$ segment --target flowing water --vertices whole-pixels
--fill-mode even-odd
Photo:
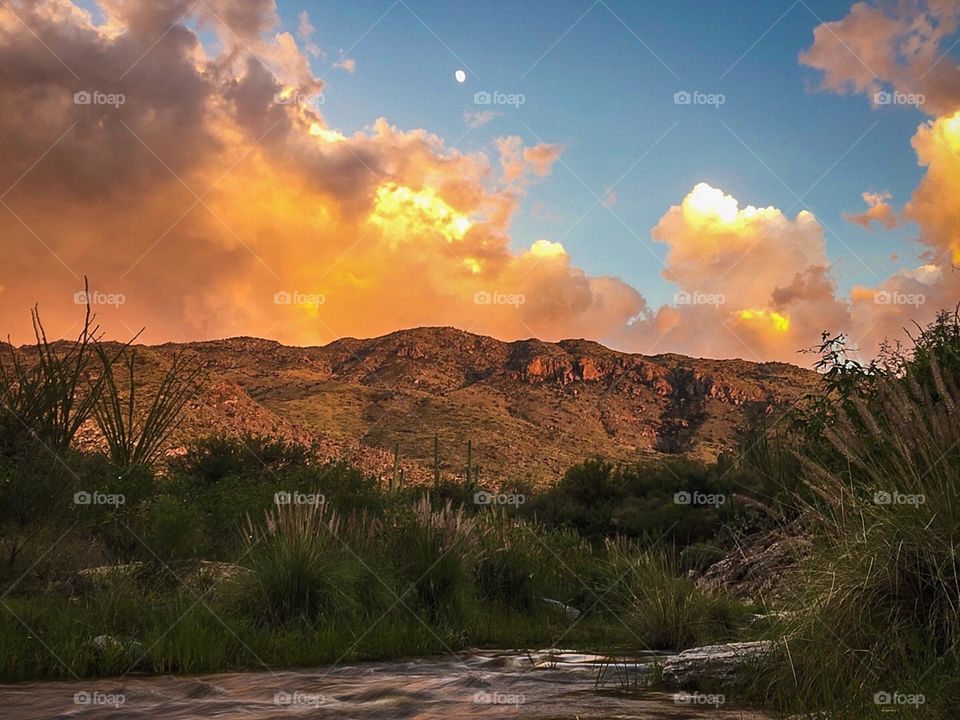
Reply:
[[[654,692],[625,692],[617,681],[595,688],[599,657],[568,653],[530,655],[500,652],[481,652],[463,656],[420,658],[293,671],[232,673],[189,677],[157,676],[130,676],[122,679],[58,682],[37,682],[0,685],[0,717],[33,720],[44,718],[202,720],[297,718],[352,720],[415,720],[467,718],[527,718],[554,720],[634,718],[656,720],[763,720],[759,714],[732,707],[723,696],[693,696]],[[638,668],[636,661],[621,662],[606,676],[628,681]]]

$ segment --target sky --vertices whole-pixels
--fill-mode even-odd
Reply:
[[[0,323],[16,342],[30,338],[29,307],[38,302],[55,335],[75,332],[84,274],[91,278],[91,298],[106,332],[119,338],[142,328],[149,343],[254,334],[304,346],[422,325],[449,325],[506,339],[586,337],[632,352],[808,362],[796,352],[817,342],[822,331],[847,332],[865,357],[959,299],[960,125],[959,6],[950,0],[675,2],[538,2],[219,0],[19,0],[0,6],[0,148],[0,223],[7,262],[0,265]]]

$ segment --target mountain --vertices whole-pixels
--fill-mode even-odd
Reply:
[[[208,377],[199,395],[191,401],[174,439],[174,446],[209,433],[267,433],[304,441],[317,440],[323,455],[345,457],[372,471],[385,473],[392,469],[394,444],[398,444],[405,477],[416,482],[433,476],[434,434],[439,436],[443,475],[463,477],[468,440],[472,443],[474,464],[481,466],[482,478],[493,484],[506,477],[541,483],[555,481],[570,465],[595,454],[628,461],[680,454],[708,460],[733,445],[750,412],[780,413],[817,385],[817,374],[789,364],[697,359],[671,354],[652,356],[620,353],[586,340],[504,342],[450,328],[432,327],[399,331],[373,339],[344,338],[321,347],[288,347],[272,341],[242,338],[138,348],[144,386],[153,385],[172,353],[195,355]],[[88,430],[85,443],[98,442]]]

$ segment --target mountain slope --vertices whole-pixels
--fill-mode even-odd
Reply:
[[[442,470],[446,476],[464,474],[467,441],[472,441],[474,461],[490,483],[507,477],[552,482],[570,465],[596,453],[627,461],[680,453],[708,460],[732,445],[749,412],[780,412],[817,384],[816,374],[788,364],[694,359],[676,355],[640,356],[613,351],[595,342],[574,339],[553,344],[536,340],[505,342],[448,328],[417,328],[366,340],[345,338],[322,347],[290,348],[271,341],[243,338],[141,348],[144,384],[150,386],[173,351],[196,355],[209,378],[199,396],[193,400],[175,438],[176,445],[207,433],[271,433],[301,440],[318,437],[324,455],[346,457],[374,472],[388,472],[397,443],[406,477],[417,481],[432,478],[434,434],[440,438]]]

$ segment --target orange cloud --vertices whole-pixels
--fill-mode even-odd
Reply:
[[[887,229],[891,229],[897,226],[898,222],[895,212],[888,202],[892,197],[889,192],[873,193],[875,192],[863,192],[862,197],[868,206],[867,210],[859,214],[845,213],[843,216],[846,221],[862,226],[866,229],[870,229],[871,223],[875,222]]]
[[[519,138],[502,139],[501,177],[486,154],[463,154],[425,130],[400,130],[381,118],[353,136],[332,129],[323,116],[323,83],[314,77],[294,35],[276,32],[277,17],[271,0],[252,0],[240,7],[228,0],[210,0],[193,8],[179,0],[104,0],[106,22],[100,26],[66,0],[17,3],[16,12],[38,37],[25,33],[11,6],[0,7],[0,64],[18,70],[0,76],[0,187],[12,187],[0,209],[0,227],[8,253],[0,269],[0,323],[19,341],[30,337],[28,308],[38,299],[52,335],[65,335],[80,314],[73,298],[88,273],[96,291],[124,301],[94,307],[111,335],[123,338],[146,324],[146,341],[185,340],[255,334],[298,344],[323,343],[342,336],[369,336],[417,325],[450,325],[507,338],[608,335],[646,308],[642,296],[618,279],[591,277],[573,265],[561,245],[543,239],[524,252],[511,251],[508,227],[526,182],[549,173],[561,150],[557,145],[524,146]],[[217,33],[222,51],[211,56],[192,26]],[[306,43],[313,32],[309,17],[301,16],[299,38]],[[90,103],[73,102],[79,92],[92,94]],[[123,95],[123,103],[99,102],[102,97]]]
[[[957,30],[960,19],[960,7],[955,0],[905,0],[897,3],[872,4],[865,2],[855,3],[846,17],[838,21],[825,23],[814,29],[814,44],[799,56],[802,63],[823,72],[820,88],[840,93],[854,92],[867,95],[876,106],[898,101],[894,94],[932,114],[952,113],[960,107],[960,67],[945,52],[944,41]]]
[[[663,307],[652,317],[632,324],[622,341],[640,353],[655,346],[695,355],[708,350],[710,355],[798,361],[797,350],[814,344],[822,330],[847,326],[850,320],[846,303],[837,298],[825,251],[823,228],[812,214],[803,210],[792,220],[775,207],[741,206],[735,198],[703,182],[695,186],[679,205],[670,208],[653,230],[653,239],[669,246],[663,276],[679,287],[672,306]]]

